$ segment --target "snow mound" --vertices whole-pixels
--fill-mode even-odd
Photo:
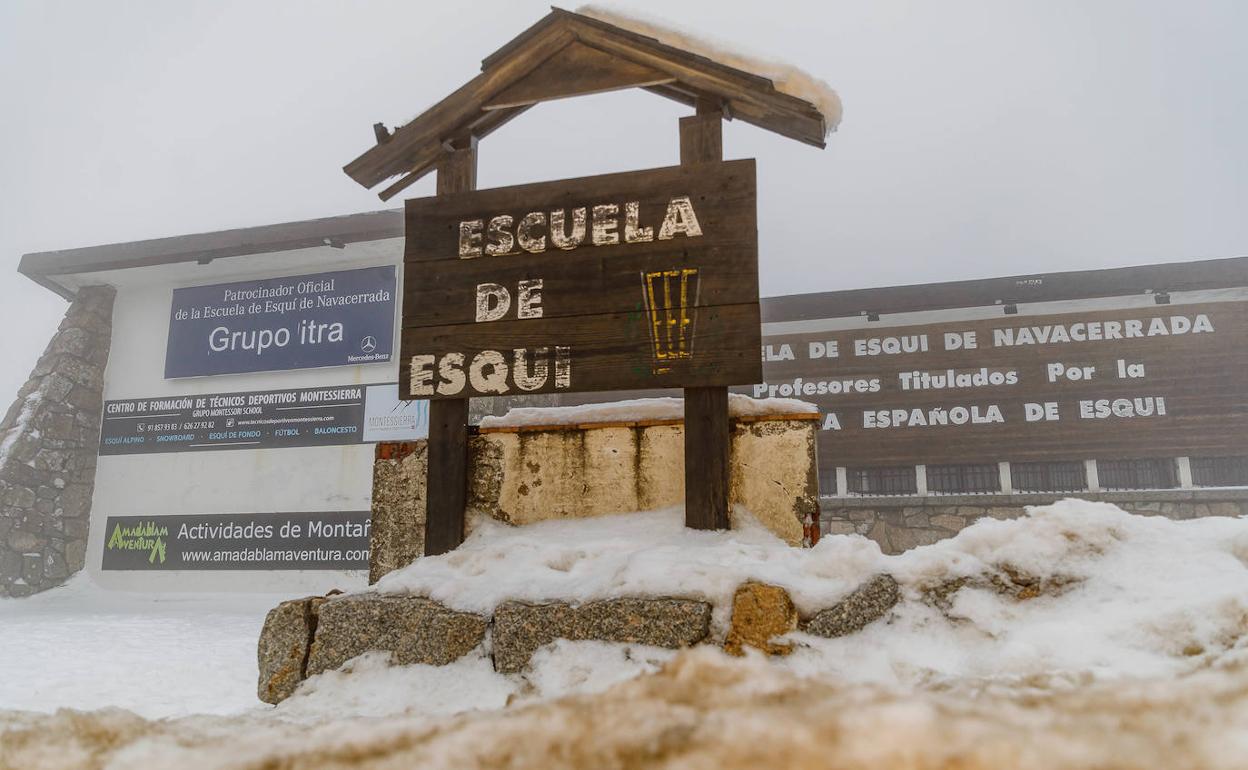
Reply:
[[[743,581],[756,580],[785,586],[804,617],[831,606],[875,574],[890,573],[900,582],[904,597],[887,622],[877,622],[856,635],[830,640],[800,634],[801,649],[783,664],[798,671],[836,673],[852,680],[914,685],[941,679],[1167,675],[1206,665],[1248,642],[1248,519],[1211,518],[1189,521],[1131,515],[1110,504],[1070,500],[1032,509],[1020,520],[983,519],[950,539],[896,556],[885,556],[874,542],[858,536],[827,537],[811,550],[789,547],[739,511],[742,528],[728,533],[686,530],[680,510],[543,522],[519,528],[483,519],[460,549],[446,555],[425,558],[386,576],[371,591],[423,594],[459,610],[488,614],[505,600],[582,602],[621,596],[679,596],[701,598],[714,603],[713,628],[720,635],[727,629],[732,594]]]
[[[588,423],[633,422],[645,420],[679,420],[684,418],[684,400],[680,398],[667,397],[622,400],[613,402],[560,407],[530,407],[512,408],[503,416],[484,416],[479,425],[483,428],[572,425]],[[790,398],[776,398],[756,399],[746,395],[729,393],[729,412],[732,417],[804,414],[818,414],[818,407],[812,403]]]
[[[636,767],[746,769],[835,767],[844,770],[1087,770],[1110,767],[1138,770],[1241,770],[1248,747],[1248,668],[1230,668],[1166,681],[1150,680],[1090,684],[1078,690],[1038,693],[1021,690],[966,695],[947,692],[901,693],[877,686],[848,684],[825,677],[800,677],[758,659],[733,660],[711,649],[683,652],[660,672],[617,684],[604,692],[448,718],[353,719],[339,712],[333,721],[312,728],[253,717],[148,721],[115,709],[92,713],[64,711],[40,717],[0,717],[0,765],[28,770],[66,770],[86,767],[221,770],[225,768],[452,768],[456,770]]]
[[[588,4],[575,9],[578,13],[659,41],[664,44],[702,56],[727,66],[770,79],[777,90],[815,105],[825,119],[826,134],[836,130],[842,118],[842,104],[836,91],[826,82],[787,62],[745,52],[740,46],[723,42],[677,29],[667,22],[629,10],[618,9],[600,4]]]

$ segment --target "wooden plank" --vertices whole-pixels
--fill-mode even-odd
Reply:
[[[682,350],[679,332],[659,340],[657,356],[648,313],[642,310],[626,314],[604,314],[567,318],[539,318],[507,323],[466,324],[402,330],[400,382],[405,397],[434,399],[695,386],[714,384],[750,384],[762,379],[758,338],[760,327],[757,304],[749,303],[689,309],[684,337],[686,356],[666,355]],[[516,349],[523,351],[524,371],[516,371]],[[478,380],[459,374],[470,371],[478,366]],[[525,386],[520,383],[525,376],[532,378]],[[418,374],[413,385],[413,368]]]
[[[483,108],[489,110],[533,104],[537,102],[605,92],[632,87],[639,87],[671,82],[671,77],[656,70],[604,52],[578,42],[572,42],[521,79],[512,84],[491,99]]]
[[[722,382],[710,387],[686,387],[684,392],[685,422],[684,440],[685,508],[686,527],[719,530],[729,528],[730,430],[727,389]],[[722,113],[717,104],[698,99],[696,115],[682,118],[679,123],[681,165],[696,167],[722,158]]]
[[[511,57],[504,59],[495,66],[477,76],[407,124],[396,129],[389,142],[371,148],[344,167],[344,173],[365,187],[371,187],[404,169],[411,168],[426,145],[440,143],[443,137],[457,134],[463,126],[476,120],[484,104],[499,91],[526,74],[573,39],[565,29],[553,24],[535,35]]]
[[[716,106],[699,99],[696,115],[681,118],[679,122],[680,150],[680,158],[682,166],[686,166],[718,161],[722,156],[722,112]]]
[[[619,205],[617,234],[618,244],[591,246],[592,233],[586,232],[582,244],[570,251],[559,250],[547,240],[545,253],[565,253],[571,258],[592,255],[605,257],[628,253],[670,252],[674,248],[709,247],[729,243],[756,244],[756,173],[754,159],[701,164],[694,167],[685,165],[488,189],[461,194],[412,199],[405,202],[406,240],[405,261],[460,260],[460,222],[479,219],[485,222],[502,214],[513,218],[512,235],[523,217],[530,212],[564,211],[564,232],[571,234],[573,210],[607,204]],[[697,239],[679,235],[665,241],[656,235],[672,197],[685,196],[691,200],[702,234]],[[625,242],[623,205],[631,200],[639,203],[639,225],[655,229],[655,236],[644,242]],[[492,258],[496,261],[531,256],[515,242],[507,255]],[[534,229],[536,236],[547,234],[548,224]],[[587,220],[592,219],[592,211],[586,211]]]
[[[477,319],[477,286],[496,284],[495,297],[515,298],[521,281],[541,281],[542,313],[547,317],[635,311],[644,296],[641,276],[658,270],[700,268],[696,295],[688,299],[691,306],[754,302],[758,294],[755,177],[753,160],[690,167],[678,167],[487,190],[475,194],[410,200],[407,205],[408,263],[422,267],[407,271],[403,326],[412,327],[472,322]],[[502,214],[513,223],[506,237],[515,237],[508,255],[460,259],[460,222],[477,220],[485,230]],[[698,220],[701,234],[694,238],[681,234],[663,241],[661,223],[675,194],[686,195]],[[565,218],[561,231],[569,232],[578,209],[582,212],[584,241],[573,251],[553,247],[550,238],[555,211]],[[596,203],[613,201],[616,245],[591,245]],[[628,242],[627,202],[637,203],[637,224],[648,231],[649,242]],[[529,239],[538,238],[543,252],[523,252],[519,236],[531,211],[544,221],[527,230]],[[519,310],[514,306],[504,318],[514,318]]]
[[[524,323],[518,319],[521,287],[541,287],[525,290],[530,301],[539,296],[543,318],[570,318],[588,315],[638,312],[645,308],[647,282],[641,276],[669,270],[699,269],[695,295],[688,297],[687,308],[753,303],[758,295],[756,253],[753,248],[741,247],[720,250],[712,260],[678,253],[655,253],[609,257],[572,257],[560,252],[536,256],[514,265],[502,259],[462,260],[432,263],[408,263],[416,280],[405,282],[403,304],[405,311],[402,322],[404,329],[474,323],[477,317],[477,286],[491,286],[481,290],[491,309],[509,308],[504,317],[491,324]]]
[[[467,499],[468,425],[469,401],[465,398],[442,400],[430,404],[426,484],[426,512],[424,550],[425,555],[437,555],[454,549],[463,542],[465,530],[464,520]],[[477,168],[476,140],[470,137],[463,140],[463,145],[444,154],[439,164],[437,184],[439,193],[447,194],[475,188]],[[400,366],[400,383],[405,383],[407,367]],[[400,397],[407,391],[400,385]]]

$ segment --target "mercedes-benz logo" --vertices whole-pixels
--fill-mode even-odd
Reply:
[[[369,353],[375,350],[377,346],[376,338],[370,335],[362,339],[360,347],[365,353]]]

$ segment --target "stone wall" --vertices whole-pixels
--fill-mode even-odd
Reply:
[[[1188,519],[1210,516],[1248,516],[1248,488],[1227,488],[1055,494],[961,495],[957,496],[824,498],[821,502],[821,529],[823,534],[861,534],[877,542],[885,553],[896,554],[917,546],[930,544],[951,536],[982,517],[1009,519],[1023,515],[1025,506],[1049,504],[1065,497],[1110,502],[1132,513]]]
[[[458,611],[423,596],[374,592],[307,597],[281,603],[267,614],[257,646],[259,700],[275,704],[291,696],[305,678],[338,668],[366,652],[387,652],[392,665],[447,665],[478,649],[490,657],[497,672],[523,675],[536,651],[559,639],[641,645],[677,649],[700,644],[722,645],[730,654],[741,655],[748,646],[770,655],[789,655],[795,645],[772,638],[799,630],[829,639],[852,634],[886,617],[903,598],[896,580],[887,574],[878,574],[856,588],[832,606],[817,610],[803,622],[788,592],[781,586],[747,582],[739,586],[732,599],[729,628],[712,628],[713,604],[703,598],[674,596],[620,596],[578,604],[557,600],[534,603],[503,600],[487,615]],[[945,589],[948,595],[973,582],[964,579]]]
[[[84,566],[88,528],[101,420],[103,378],[109,352],[114,291],[111,287],[90,287],[80,290],[55,334],[0,426],[0,596],[23,596],[59,585]]]
[[[575,518],[684,505],[683,424],[674,420],[483,431],[469,440],[469,511],[520,526],[548,519]],[[807,527],[818,518],[818,499],[814,420],[740,418],[733,420],[730,461],[730,502],[745,507],[776,535],[793,545],[802,545]],[[424,442],[379,445],[374,472],[370,582],[412,561],[423,553],[425,454]]]

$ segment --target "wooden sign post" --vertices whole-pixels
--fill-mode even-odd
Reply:
[[[685,512],[686,526],[698,529],[729,529],[728,497],[730,466],[730,428],[727,386],[719,385],[684,389],[685,412],[684,441],[685,481]],[[722,109],[704,100],[698,100],[696,108],[698,114],[680,119],[680,158],[682,166],[722,160]]]
[[[436,400],[430,403],[427,451],[425,555],[433,555],[447,552],[457,547],[464,540],[464,516],[467,500],[468,419],[469,403],[467,398]],[[476,140],[470,136],[442,156],[437,169],[437,191],[440,196],[476,190],[477,162]]]
[[[753,160],[722,161],[722,120],[735,118],[822,148],[828,121],[815,104],[777,89],[771,80],[589,16],[556,9],[483,61],[481,74],[393,133],[375,124],[376,145],[343,168],[356,181],[369,188],[398,175],[379,195],[387,200],[436,168],[437,196],[407,201],[399,396],[431,400],[425,554],[443,553],[462,543],[467,489],[468,398],[655,388],[684,388],[686,520],[690,528],[728,528],[729,426],[727,386],[761,382],[755,170]],[[476,142],[539,102],[636,87],[694,107],[696,114],[680,121],[680,166],[488,190],[476,190]]]

